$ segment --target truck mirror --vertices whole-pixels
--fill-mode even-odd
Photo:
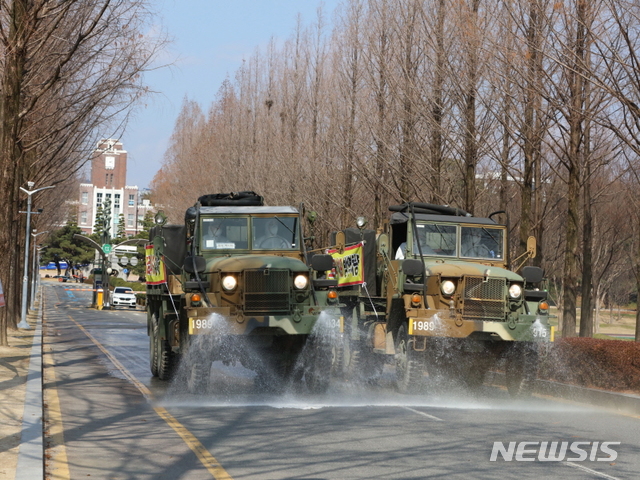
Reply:
[[[543,269],[539,267],[533,266],[527,266],[522,269],[522,275],[526,283],[536,284],[543,280]]]
[[[336,248],[341,254],[344,252],[345,244],[346,244],[345,233],[342,231],[338,231],[336,234]]]
[[[378,253],[386,257],[387,255],[388,257],[389,247],[389,239],[387,234],[386,233],[382,233],[377,237]]]
[[[421,275],[423,272],[424,267],[423,262],[415,259],[407,259],[402,262],[402,270],[404,274],[408,276],[412,276]]]
[[[319,271],[327,271],[333,269],[333,257],[328,254],[317,254],[312,257],[311,261],[311,265],[314,270]]]
[[[537,253],[537,247],[536,238],[533,236],[529,236],[527,242],[527,253],[529,254],[529,258],[535,258]]]
[[[204,257],[200,256],[190,256],[185,258],[184,265],[184,270],[188,273],[203,273],[206,269],[206,261]]]

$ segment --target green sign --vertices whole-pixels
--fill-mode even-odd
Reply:
[[[111,253],[112,249],[112,245],[110,244],[103,244],[102,247],[103,252],[106,254],[107,254]]]

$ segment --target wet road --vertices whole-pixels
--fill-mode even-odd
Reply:
[[[290,390],[279,396],[259,391],[253,386],[254,373],[241,368],[213,364],[211,388],[205,396],[186,395],[179,381],[169,385],[150,376],[145,311],[125,309],[98,311],[89,308],[91,291],[76,290],[75,284],[44,283],[44,382],[48,452],[48,478],[153,479],[304,479],[549,478],[577,479],[594,478],[637,478],[640,467],[640,419],[539,397],[526,401],[512,401],[503,390],[487,386],[476,395],[454,390],[441,394],[399,395],[391,387],[391,372],[387,372],[376,386],[362,386],[336,381],[326,395],[316,396]],[[558,442],[558,455],[564,441],[568,447],[563,461],[540,461],[540,442]],[[495,442],[500,442],[505,454],[495,451],[496,461],[490,461]]]

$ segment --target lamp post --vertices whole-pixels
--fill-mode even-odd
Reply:
[[[37,236],[49,232],[47,231],[42,231],[44,232],[32,233],[30,234],[34,237],[33,244],[33,276],[31,284],[31,296],[30,309],[33,310],[34,306],[34,300],[37,288],[37,280],[39,280],[39,251],[43,247],[37,248],[36,241]],[[33,230],[36,232],[36,229]]]
[[[21,320],[17,326],[18,328],[27,329],[31,328],[26,320],[27,312],[28,277],[28,263],[30,235],[31,204],[32,196],[33,194],[46,189],[54,188],[54,186],[48,186],[33,190],[28,190],[21,187],[19,188],[28,195],[27,210],[26,232],[25,245],[24,267],[23,274],[22,296],[21,315]],[[33,182],[27,182],[28,188],[32,188],[36,184]]]

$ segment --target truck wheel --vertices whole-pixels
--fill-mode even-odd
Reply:
[[[332,375],[338,378],[342,378],[345,373],[345,352],[346,344],[347,340],[344,334],[338,334],[336,343],[332,347]]]
[[[159,326],[156,322],[154,326],[155,330],[154,335],[156,342],[156,349],[157,367],[158,377],[162,380],[170,380],[175,368],[175,358],[168,341],[161,339],[159,333]]]
[[[383,355],[373,353],[369,347],[365,346],[362,342],[358,342],[359,344],[351,347],[349,357],[348,374],[348,378],[354,380],[366,383],[375,383],[381,375],[384,367],[385,359]]]
[[[480,360],[472,365],[471,365],[468,371],[463,375],[463,380],[467,387],[472,390],[476,390],[480,388],[483,384],[490,367],[486,362]]]
[[[507,353],[505,371],[506,384],[509,394],[514,398],[526,398],[531,396],[538,370],[538,354],[536,350],[530,346],[525,344],[514,344]]]
[[[187,391],[192,394],[201,394],[206,393],[209,381],[210,365],[200,360],[198,360],[191,363],[188,368],[187,375]]]
[[[307,357],[304,377],[308,390],[312,393],[323,393],[327,391],[329,385],[332,365],[332,360],[331,343],[321,336],[310,339],[311,344],[310,353]]]
[[[158,376],[158,362],[157,343],[156,338],[157,328],[157,316],[154,314],[152,317],[152,325],[149,334],[149,347],[150,369],[153,376],[156,377]]]
[[[406,325],[401,325],[397,334],[395,348],[396,383],[398,390],[402,393],[414,393],[419,390],[423,383],[425,370],[424,360],[424,356],[420,355],[412,349],[409,337],[407,333]]]

